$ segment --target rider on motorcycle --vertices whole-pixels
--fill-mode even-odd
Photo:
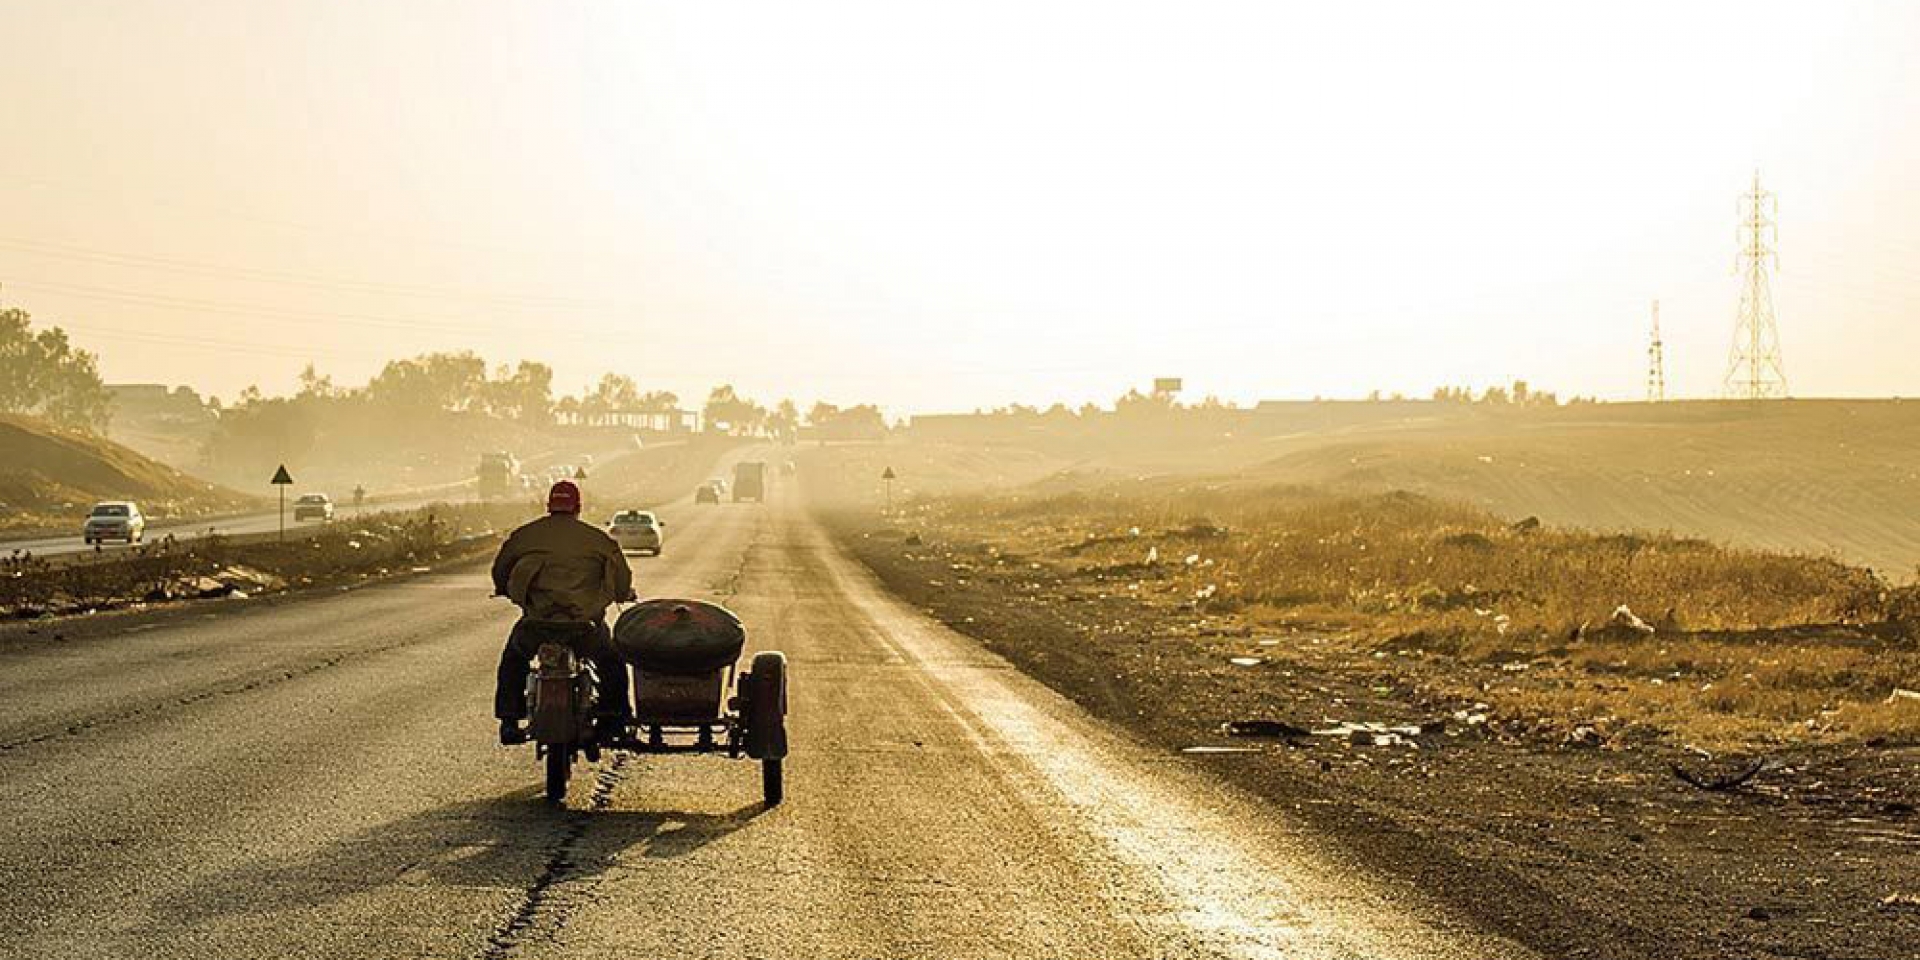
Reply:
[[[494,708],[502,744],[525,743],[526,687],[532,661],[541,643],[552,639],[555,625],[578,624],[587,628],[573,635],[573,649],[593,663],[599,680],[600,710],[604,718],[617,722],[632,718],[627,669],[612,647],[604,613],[611,602],[635,599],[631,570],[618,544],[603,530],[580,520],[581,492],[573,482],[564,480],[554,483],[548,497],[548,515],[519,527],[507,538],[491,566],[495,593],[509,597],[523,612],[508,639],[499,664]]]

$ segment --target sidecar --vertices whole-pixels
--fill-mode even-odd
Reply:
[[[701,753],[760,761],[764,803],[774,806],[783,800],[783,761],[788,751],[785,717],[787,706],[787,667],[785,655],[775,650],[756,653],[744,671],[739,662],[747,639],[740,619],[720,605],[691,599],[657,599],[639,603],[622,611],[612,628],[612,644],[633,676],[633,721],[629,727],[599,722],[569,743],[550,743],[536,735],[548,757],[547,795],[551,800],[563,799],[574,753],[584,753],[591,759],[607,749],[646,754]]]

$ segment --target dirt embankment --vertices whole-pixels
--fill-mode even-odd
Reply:
[[[1320,529],[1292,549],[1353,556],[1296,582],[1242,563],[1286,557],[1286,523],[1167,521],[1132,504],[1119,511],[972,500],[914,511],[907,522],[882,523],[869,512],[832,517],[842,541],[894,590],[1099,714],[1272,800],[1390,871],[1456,902],[1468,915],[1557,957],[1889,957],[1906,955],[1920,930],[1920,821],[1919,650],[1910,634],[1856,609],[1899,602],[1826,562],[1733,554],[1729,584],[1688,560],[1687,542],[1654,538],[1622,565],[1603,554],[1620,544],[1593,537],[1588,567],[1566,568],[1581,544],[1540,545],[1553,531],[1472,528],[1471,514],[1411,511],[1399,547],[1420,560],[1416,589],[1396,589],[1390,560],[1360,586],[1344,580],[1395,539],[1377,528],[1356,542]],[[1612,619],[1604,606],[1583,631],[1546,628],[1590,600],[1552,586],[1557,577],[1675,595],[1678,609]],[[1446,579],[1490,574],[1487,564],[1544,581],[1529,596]],[[1831,626],[1780,629],[1775,619],[1827,612]],[[1686,597],[1716,608],[1697,629],[1683,624]],[[1449,541],[1465,558],[1426,562]],[[1324,501],[1293,520],[1324,514]]]
[[[146,514],[153,519],[191,518],[236,511],[256,505],[261,501],[193,477],[98,436],[22,416],[0,415],[0,530],[24,535],[45,530],[75,533],[90,504],[100,500],[126,499],[138,501]]]

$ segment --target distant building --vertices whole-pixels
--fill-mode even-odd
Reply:
[[[599,410],[589,412],[564,408],[555,410],[555,419],[559,424],[573,426],[617,426],[631,429],[673,434],[698,432],[702,417],[699,411],[678,409],[662,410]]]

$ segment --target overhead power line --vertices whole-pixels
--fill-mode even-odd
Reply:
[[[572,297],[468,290],[335,277],[238,266],[216,264],[151,255],[123,253],[52,242],[0,237],[0,248],[34,256],[105,265],[188,274],[212,278],[276,284],[351,293],[429,299],[475,301],[530,308],[603,309],[638,309],[635,305],[610,303]]]
[[[55,180],[42,175],[0,170],[0,181],[63,192],[62,205],[84,204],[103,205],[121,208],[129,204],[138,204],[173,217],[197,223],[212,218],[277,230],[337,238],[352,238],[393,248],[434,247],[526,259],[539,256],[558,257],[577,262],[596,262],[619,266],[599,248],[562,249],[545,240],[537,251],[444,237],[416,235],[403,236],[383,231],[334,224],[325,225],[261,216],[257,213],[203,203],[182,203],[165,194],[103,194],[98,183]]]
[[[539,338],[543,341],[566,340],[637,345],[652,342],[647,338],[620,332],[625,325],[608,319],[601,330],[588,326],[531,323],[524,319],[509,324],[494,318],[421,318],[339,311],[305,310],[145,293],[134,291],[34,280],[23,281],[7,280],[8,288],[163,310],[240,317],[254,320],[333,324],[436,334],[492,334]]]
[[[183,347],[218,351],[223,354],[239,354],[311,361],[317,359],[346,360],[391,359],[385,354],[371,348],[359,351],[281,342],[268,339],[238,339],[162,333],[98,326],[88,323],[62,323],[62,329],[91,338],[101,338],[152,346]]]

